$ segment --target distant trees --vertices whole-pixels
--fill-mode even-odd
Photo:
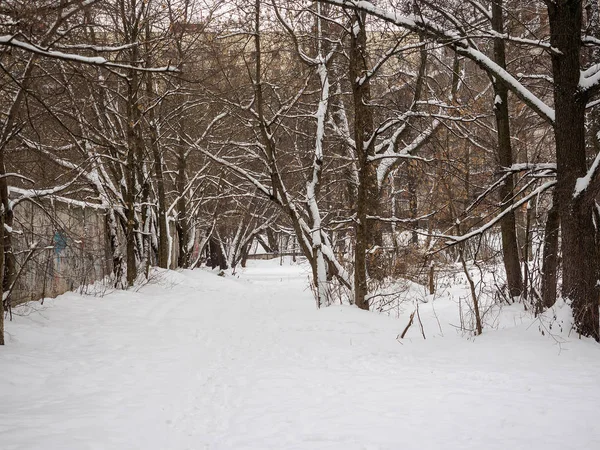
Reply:
[[[226,77],[226,91],[215,92],[222,105],[222,129],[228,130],[215,141],[220,152],[214,154],[210,148],[198,148],[204,153],[279,207],[295,231],[299,245],[311,265],[318,306],[329,304],[327,288],[328,280],[334,277],[346,287],[350,287],[351,283],[345,269],[336,258],[327,229],[323,226],[319,198],[323,180],[325,133],[330,97],[330,64],[336,44],[325,47],[319,38],[315,39],[304,33],[312,26],[321,33],[321,18],[311,10],[299,9],[307,19],[290,25],[274,4],[275,18],[269,16],[259,0],[239,10],[246,20],[236,37],[229,42],[229,52],[238,57],[221,67],[221,71]],[[292,57],[278,48],[285,41],[292,49]],[[232,71],[230,64],[246,66],[240,72]],[[239,78],[244,71],[247,77]]]
[[[175,39],[181,38],[186,28],[175,37],[174,30],[186,20],[193,20],[198,11],[191,7],[181,16],[180,1],[175,9],[170,3],[138,0],[57,2],[4,2],[0,7],[0,53],[2,73],[0,172],[2,258],[1,274],[5,291],[1,301],[5,308],[10,305],[7,290],[19,272],[12,248],[12,233],[23,233],[14,229],[12,205],[17,191],[10,186],[21,186],[22,197],[29,201],[60,195],[63,202],[90,203],[106,215],[106,227],[112,256],[113,278],[115,286],[131,286],[139,274],[146,273],[150,263],[166,266],[173,251],[173,235],[169,230],[168,217],[197,224],[177,209],[190,208],[196,215],[203,204],[198,195],[198,185],[204,178],[204,171],[190,172],[204,166],[201,160],[188,160],[176,179],[168,179],[165,163],[175,161],[165,155],[173,140],[174,122],[183,116],[180,106],[164,101],[181,93],[181,85],[172,80],[182,72],[171,61],[181,60],[182,52],[173,51]],[[175,235],[185,251],[193,246],[194,233],[188,233],[189,238]],[[175,195],[166,190],[176,184],[181,195]],[[185,266],[192,263],[190,256],[185,255]],[[176,203],[167,210],[169,201]],[[192,205],[183,204],[183,197]]]
[[[535,19],[548,25],[525,30],[517,35],[503,34],[502,17],[505,11],[514,11],[513,16],[520,17],[515,9],[524,7],[522,2],[503,2],[496,0],[482,3],[473,1],[469,10],[449,4],[438,5],[425,1],[412,2],[417,9],[414,14],[404,14],[397,9],[382,9],[369,2],[358,2],[351,0],[332,0],[327,2],[375,16],[383,20],[424,35],[437,42],[447,45],[460,55],[472,61],[493,79],[497,97],[496,106],[501,163],[507,163],[506,112],[502,105],[507,102],[503,91],[508,90],[553,126],[555,142],[557,202],[560,220],[563,258],[563,296],[572,301],[577,332],[600,341],[598,309],[598,260],[593,216],[597,167],[596,159],[588,169],[586,154],[586,110],[598,91],[600,83],[597,60],[583,58],[586,47],[594,47],[598,45],[594,37],[584,33],[584,2],[580,0],[544,0],[546,11],[534,11]],[[537,95],[503,67],[504,42],[545,53],[551,72],[544,75],[552,84],[554,108],[549,106]],[[494,57],[490,58],[479,46],[487,40],[495,45]],[[505,224],[505,245],[508,235],[510,209],[505,206],[501,222]],[[586,18],[591,23],[598,5],[592,2]],[[505,181],[501,196],[505,198],[511,185]],[[482,27],[480,18],[489,20],[491,27]],[[513,288],[517,291],[516,279]]]

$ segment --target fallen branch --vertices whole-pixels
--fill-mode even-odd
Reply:
[[[416,309],[415,312],[414,310],[410,316],[410,317],[409,321],[404,330],[399,337],[400,339],[404,339],[405,336],[407,332],[413,323],[414,315],[415,317]]]

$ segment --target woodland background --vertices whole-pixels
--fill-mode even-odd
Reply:
[[[150,275],[150,267],[193,268],[205,264],[225,270],[243,264],[258,242],[268,254],[297,253],[309,261],[317,307],[343,303],[381,311],[397,300],[397,280],[411,280],[434,288],[437,272],[463,270],[470,283],[474,334],[482,333],[478,282],[470,275],[475,269],[492,275],[496,302],[519,302],[538,313],[553,305],[559,295],[571,302],[576,332],[600,341],[598,302],[598,207],[600,51],[600,13],[596,0],[445,0],[317,1],[123,0],[1,0],[0,5],[0,265],[2,301],[7,314],[15,303],[57,294],[98,280],[124,290]]]

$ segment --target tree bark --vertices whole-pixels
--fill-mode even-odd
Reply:
[[[6,175],[5,162],[5,153],[8,145],[13,137],[13,133],[21,106],[25,100],[27,91],[31,82],[31,77],[36,59],[36,55],[32,55],[29,59],[22,75],[22,80],[17,93],[8,111],[0,133],[0,175]],[[0,250],[3,255],[3,270],[1,278],[5,290],[9,287],[16,273],[16,269],[14,255],[12,251],[12,236],[3,229],[3,239],[0,243]],[[2,211],[3,227],[6,225],[12,228],[13,222],[13,212],[9,198],[8,185],[8,178],[5,176],[0,176],[0,203]]]
[[[161,152],[159,146],[159,131],[154,107],[149,109],[148,116],[150,144],[153,160],[153,169],[156,181],[158,208],[157,214],[158,220],[158,248],[157,263],[160,268],[168,268],[169,250],[167,216],[166,211],[167,207],[166,202],[165,186],[163,172],[163,161]],[[148,20],[146,27],[146,63],[147,67],[152,67],[151,63],[149,45],[151,38],[150,24]],[[146,90],[149,98],[154,98],[156,94],[154,87],[152,73],[146,73]]]
[[[515,216],[514,212],[509,212],[503,218],[500,223],[503,253],[503,259],[506,275],[508,290],[511,297],[517,297],[521,295],[523,290],[523,283],[520,269]],[[497,145],[498,161],[501,169],[512,166],[513,162],[508,105],[508,88],[499,79],[495,79],[493,83],[495,96],[494,103],[494,109],[497,131]],[[512,206],[512,198],[514,186],[513,176],[508,176],[499,188],[499,192],[502,211]],[[503,0],[492,0],[492,28],[499,34],[504,34],[503,5]],[[494,60],[502,68],[506,69],[505,43],[502,38],[496,38],[494,42]]]
[[[178,195],[177,206],[177,217],[176,228],[178,235],[179,248],[178,263],[178,267],[187,267],[189,263],[189,250],[188,246],[190,233],[189,226],[187,203],[185,196],[186,182],[186,168],[187,164],[185,154],[185,148],[180,141],[177,161],[178,163],[177,179],[176,179]],[[183,128],[183,123],[180,127]]]
[[[557,280],[558,258],[559,230],[559,223],[560,225],[557,190],[553,194],[552,205],[548,212],[545,226],[542,271],[542,299],[543,307],[547,308],[551,307],[555,304],[557,296]]]
[[[141,251],[140,256],[140,268],[144,271],[146,278],[148,278],[151,261],[152,242],[151,237],[152,219],[151,208],[149,203],[150,197],[150,189],[149,174],[147,174],[147,167],[145,163],[138,164],[139,172],[139,177],[142,181],[141,198],[141,231],[141,241],[142,245],[137,247]],[[142,161],[142,154],[138,160]]]
[[[1,273],[2,287],[4,290],[8,289],[16,273],[14,257],[12,250],[12,236],[5,228],[5,226],[12,227],[14,217],[9,196],[7,180],[7,176],[0,176],[0,210],[2,230],[1,231],[2,241],[1,239],[0,244],[2,255],[2,275]],[[4,149],[0,149],[0,175],[6,174],[4,160]]]
[[[139,99],[140,75],[137,70],[129,70],[127,79],[126,116],[126,124],[127,154],[125,170],[126,192],[124,198],[126,209],[126,243],[127,275],[127,286],[132,287],[137,277],[137,260],[136,256],[139,224],[136,218],[135,205],[138,196],[136,179],[142,160],[142,152],[143,142],[141,136],[141,107]],[[141,36],[140,21],[143,14],[136,14],[135,2],[131,3],[130,10],[126,11],[122,3],[121,8],[123,27],[127,42],[136,43]],[[134,67],[140,59],[140,48],[134,44],[128,52],[129,62]],[[142,256],[143,250],[140,245],[138,256]]]
[[[592,213],[593,199],[586,195],[574,196],[577,179],[586,175],[585,115],[587,96],[579,90],[581,46],[582,0],[556,0],[548,3],[549,21],[552,47],[559,51],[552,53],[552,69],[554,82],[555,132],[557,167],[557,185],[558,205],[561,227],[563,262],[563,296],[571,300],[576,331],[582,335],[600,341],[598,298],[598,262]]]
[[[5,305],[3,299],[3,295],[4,291],[3,287],[4,275],[4,255],[5,255],[2,243],[4,240],[5,233],[4,224],[4,204],[0,202],[0,345],[5,345],[4,334],[4,325]],[[2,157],[2,153],[0,153],[0,158]]]
[[[409,204],[410,218],[414,221],[410,224],[412,229],[411,234],[410,244],[415,247],[419,245],[418,230],[417,232],[419,226],[418,221],[414,220],[418,217],[418,202],[417,181],[416,166],[407,161],[406,166],[407,180],[407,184],[409,196]]]
[[[127,270],[127,286],[132,287],[137,276],[136,251],[136,238],[135,234],[137,226],[135,215],[136,179],[136,167],[137,163],[136,159],[137,151],[136,126],[138,122],[136,119],[137,101],[137,76],[133,70],[131,74],[132,78],[129,83],[128,87],[127,108],[127,140],[128,144],[127,153],[127,159],[125,168],[126,190],[124,197],[126,208],[126,248]]]
[[[359,182],[357,196],[357,203],[355,233],[356,242],[354,260],[354,298],[356,306],[362,309],[368,310],[369,306],[367,298],[368,291],[367,280],[367,252],[378,239],[380,233],[378,229],[380,224],[376,222],[368,223],[367,216],[376,215],[378,200],[378,188],[376,166],[369,161],[369,156],[374,155],[374,140],[371,139],[374,125],[373,114],[369,104],[371,97],[369,80],[363,77],[367,74],[367,37],[365,23],[365,13],[355,12],[352,24],[349,74],[352,85],[352,89],[354,109],[354,138],[358,162]]]
[[[169,250],[167,219],[166,208],[167,210],[165,187],[163,172],[162,156],[156,142],[158,134],[156,132],[155,126],[151,126],[150,138],[154,162],[154,172],[156,180],[158,203],[158,226],[159,230],[158,241],[158,255],[157,262],[159,267],[164,268],[168,268]]]

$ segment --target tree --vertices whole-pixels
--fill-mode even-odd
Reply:
[[[2,88],[12,93],[0,123],[0,213],[2,217],[0,231],[2,269],[0,275],[0,281],[3,286],[2,311],[9,301],[8,295],[17,275],[12,248],[11,236],[13,219],[12,203],[9,194],[6,153],[17,142],[42,153],[48,149],[28,139],[23,129],[32,124],[27,117],[30,112],[28,100],[39,105],[53,120],[57,120],[60,130],[64,130],[73,143],[72,149],[81,150],[83,155],[89,155],[89,142],[85,138],[81,126],[84,122],[78,115],[79,111],[66,121],[60,121],[60,107],[50,103],[51,96],[43,95],[43,90],[64,77],[64,71],[59,71],[57,80],[49,76],[46,88],[34,83],[33,76],[36,72],[49,75],[49,62],[53,61],[56,68],[68,64],[112,69],[116,72],[129,70],[133,77],[140,72],[173,72],[172,68],[167,66],[160,68],[142,67],[136,58],[130,59],[131,65],[108,59],[97,54],[114,54],[124,51],[131,51],[138,46],[138,42],[130,42],[124,46],[114,45],[96,46],[85,33],[95,26],[89,23],[91,9],[101,6],[100,0],[72,1],[53,0],[45,2],[7,2],[0,5],[0,49],[1,65],[6,81]],[[99,178],[91,179],[98,174],[93,164],[90,170],[83,170],[79,166],[61,158],[57,158],[58,165],[71,171],[72,180],[62,185],[40,190],[34,190],[24,198],[32,200],[38,196],[54,195],[70,186],[80,177],[84,178],[98,189],[102,182]],[[68,88],[68,83],[61,83],[68,95],[74,95]],[[99,188],[98,194],[102,196],[105,191]],[[74,116],[74,127],[70,128]],[[104,195],[103,202],[109,200]]]
[[[583,2],[579,0],[545,0],[549,30],[548,39],[515,38],[508,36],[499,36],[497,30],[480,32],[479,37],[486,34],[491,39],[501,38],[535,48],[541,48],[550,55],[554,100],[554,109],[550,107],[506,70],[480,51],[469,35],[469,24],[452,14],[447,7],[441,8],[424,1],[425,8],[417,15],[404,15],[379,8],[369,2],[359,2],[348,0],[325,0],[329,3],[362,11],[404,28],[426,34],[433,40],[447,44],[457,53],[470,59],[553,126],[556,145],[558,206],[562,232],[562,248],[564,261],[563,282],[563,296],[572,301],[576,329],[580,334],[600,340],[597,281],[598,275],[598,263],[592,214],[595,191],[594,180],[600,164],[597,157],[588,172],[586,161],[585,116],[587,104],[600,88],[600,66],[594,61],[582,68],[582,49],[586,40],[582,33],[583,17]],[[489,14],[478,2],[471,2],[476,9]],[[588,44],[595,45],[594,40],[587,39]]]
[[[278,34],[263,23],[265,17],[262,3],[258,0],[246,13],[253,29],[248,30],[249,40],[244,37],[232,44],[238,53],[238,61],[244,61],[249,80],[227,80],[228,95],[221,94],[226,112],[216,117],[224,122],[228,115],[239,122],[230,128],[240,130],[237,139],[228,132],[228,139],[217,139],[222,155],[218,155],[188,140],[202,152],[237,176],[249,182],[261,193],[281,208],[293,226],[301,249],[311,265],[318,306],[329,304],[327,289],[328,280],[335,277],[345,288],[351,286],[348,275],[334,254],[329,235],[321,220],[319,198],[324,162],[323,144],[330,95],[329,66],[335,47],[327,51],[319,44],[315,45],[316,55],[310,57],[302,48],[291,25],[285,22],[282,15],[277,15],[285,30]],[[285,89],[279,84],[284,71],[275,67],[280,53],[264,50],[264,45],[272,46],[278,42],[272,38],[285,36],[289,35],[301,63],[308,71],[300,69],[300,81],[290,79]],[[293,147],[295,134],[309,136],[314,145],[308,152],[301,155],[286,152],[285,143]],[[311,98],[308,86],[315,77],[318,81],[316,104],[312,113],[305,111],[301,100]],[[293,160],[301,162],[301,167],[306,170],[305,183],[301,183],[289,166]],[[296,117],[313,117],[307,133],[305,121],[299,122]],[[317,23],[321,20],[312,10],[302,10],[312,16]],[[290,74],[290,61],[285,61],[286,77]],[[245,52],[245,45],[251,45],[252,52]],[[231,92],[233,85],[243,87]],[[229,71],[231,67],[223,67],[222,72]],[[237,77],[239,72],[231,71]],[[306,159],[311,162],[305,166]]]

